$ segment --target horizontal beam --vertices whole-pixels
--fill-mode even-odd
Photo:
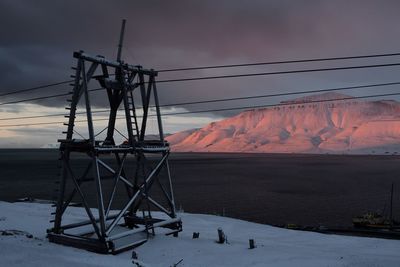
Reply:
[[[173,218],[175,219],[166,220],[153,224],[153,227],[160,227],[170,224],[174,223],[178,223],[181,222],[181,218]]]
[[[111,241],[115,240],[131,235],[141,232],[159,227],[162,227],[170,224],[179,223],[181,222],[181,218],[172,218],[174,219],[169,219],[155,223],[152,225],[148,225],[148,227],[140,227],[127,231],[116,234],[105,239],[108,241]]]
[[[108,248],[107,243],[95,239],[91,239],[82,237],[67,235],[62,234],[48,233],[48,235],[47,236],[50,242],[58,244],[70,246],[95,252],[100,253],[109,253],[110,249]]]
[[[170,151],[170,148],[168,147],[135,147],[136,151],[140,151],[144,153],[153,153],[166,152]]]
[[[115,240],[131,235],[141,232],[145,232],[146,231],[146,227],[139,227],[131,230],[125,231],[119,233],[106,238],[107,241],[111,241]]]
[[[108,60],[103,57],[99,56],[92,56],[83,52],[84,51],[79,51],[81,52],[74,52],[73,55],[76,58],[82,59],[87,61],[92,62],[111,67],[118,68],[122,67],[125,70],[152,76],[157,76],[157,71],[153,70],[144,69],[139,66],[135,66],[118,62],[116,61],[112,61]]]
[[[102,152],[106,153],[111,152],[134,152],[134,148],[132,147],[120,147],[116,146],[110,147],[101,147],[97,146],[96,148],[95,146],[95,151],[100,153]]]
[[[66,230],[74,228],[80,227],[91,224],[93,222],[90,220],[84,220],[86,221],[76,222],[78,223],[73,223],[61,226],[60,229],[62,230]],[[117,213],[106,218],[106,221],[109,220],[115,219],[117,217]],[[99,221],[98,217],[95,221],[97,224]]]

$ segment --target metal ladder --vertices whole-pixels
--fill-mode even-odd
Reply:
[[[131,89],[127,94],[127,100],[129,112],[129,120],[131,124],[132,128],[132,135],[136,140],[137,142],[139,139],[139,129],[137,120],[136,111],[134,103],[133,92]]]

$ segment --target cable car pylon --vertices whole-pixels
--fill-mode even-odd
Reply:
[[[117,253],[139,245],[147,241],[150,235],[155,235],[155,228],[163,228],[162,233],[176,236],[182,229],[182,221],[176,214],[173,190],[168,159],[170,153],[169,144],[165,142],[157,92],[156,81],[157,71],[127,64],[121,60],[123,38],[125,27],[125,20],[123,20],[116,62],[100,56],[92,56],[81,51],[72,54],[76,60],[73,88],[68,108],[66,137],[59,140],[60,144],[61,177],[60,181],[53,228],[47,230],[49,241],[102,253]],[[92,81],[99,83],[107,94],[110,110],[106,138],[101,140],[95,135],[89,86]],[[127,141],[117,145],[114,138],[117,113],[122,104],[126,121]],[[154,140],[145,140],[150,101],[154,101],[158,127],[158,138]],[[86,112],[88,138],[75,138],[75,121],[77,108],[83,106]],[[69,218],[68,209],[77,198],[86,212],[81,219]],[[87,155],[89,161],[84,171],[78,174],[78,169],[74,164],[73,155]],[[141,121],[136,115],[138,110],[135,102],[141,102]],[[154,208],[164,214],[161,219],[153,216]],[[124,193],[125,202],[121,203],[121,193]],[[134,94],[137,90],[139,97],[135,99]],[[131,172],[127,171],[128,167],[134,168]],[[96,201],[92,203],[94,194]],[[153,193],[156,187],[158,191]]]

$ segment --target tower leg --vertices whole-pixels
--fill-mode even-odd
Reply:
[[[167,158],[166,165],[167,173],[167,177],[169,185],[170,196],[171,202],[171,213],[173,218],[176,218],[176,213],[175,202],[173,188],[171,176],[169,163]]]
[[[64,199],[66,183],[67,175],[68,175],[67,170],[64,164],[64,157],[66,156],[64,151],[60,151],[60,159],[62,162],[61,178],[60,183],[60,187],[58,199],[56,205],[56,211],[54,225],[54,232],[56,233],[60,233],[61,231],[60,227],[61,227],[62,216],[64,211]]]
[[[100,175],[98,162],[97,157],[95,154],[93,157],[93,163],[94,169],[93,167],[94,173],[94,177],[96,186],[97,196],[98,210],[100,222],[100,226],[101,236],[104,240],[106,238],[105,234],[106,230],[105,223],[105,217],[104,200],[102,188],[101,183],[101,179]]]

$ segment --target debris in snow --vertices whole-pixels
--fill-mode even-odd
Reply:
[[[11,236],[15,234],[10,231],[0,231],[1,235],[4,236]]]
[[[131,256],[132,264],[134,264],[134,266],[139,267],[145,267],[145,264],[142,262],[138,260],[138,256],[137,254],[133,249]]]
[[[193,234],[192,238],[195,239],[199,238],[199,232],[193,232]]]
[[[137,253],[134,251],[132,251],[131,259],[136,260],[138,259]]]
[[[253,249],[256,248],[255,241],[254,239],[249,239],[249,249]]]
[[[132,260],[132,264],[133,262],[134,266],[139,267],[146,267],[146,266],[143,262],[136,260]]]
[[[171,266],[172,267],[177,267],[183,260],[182,258],[181,260]]]
[[[225,243],[226,239],[225,233],[223,232],[222,228],[218,228],[218,243],[222,244]]]
[[[5,236],[20,236],[24,235],[26,237],[30,239],[33,238],[33,235],[27,232],[18,230],[0,230],[0,235]]]

